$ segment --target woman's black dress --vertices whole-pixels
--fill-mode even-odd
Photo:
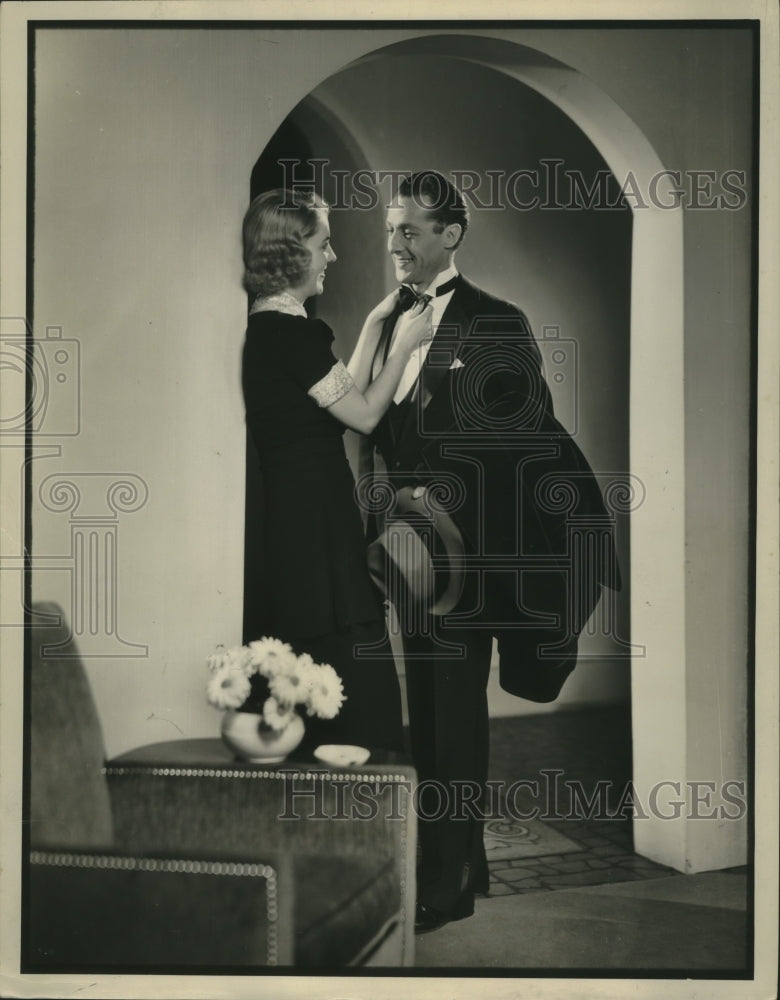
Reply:
[[[261,586],[253,607],[245,608],[246,641],[266,635],[288,641],[296,653],[308,652],[316,662],[330,662],[342,679],[347,698],[335,720],[306,719],[305,748],[310,749],[323,742],[348,743],[398,750],[402,748],[401,700],[397,676],[385,629],[383,604],[368,574],[362,522],[354,494],[354,481],[342,442],[345,427],[307,393],[338,364],[331,347],[334,335],[325,322],[273,310],[254,312],[249,319],[243,359],[243,383],[247,423],[260,463],[263,509]]]

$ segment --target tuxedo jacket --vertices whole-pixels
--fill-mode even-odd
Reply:
[[[576,663],[578,637],[599,599],[602,587],[619,588],[620,580],[614,546],[614,526],[591,468],[575,441],[555,417],[551,393],[544,377],[541,354],[524,313],[515,305],[486,293],[461,275],[438,327],[418,379],[405,400],[391,406],[371,437],[394,486],[427,485],[436,504],[453,518],[463,536],[467,574],[471,583],[449,620],[454,626],[459,616],[490,629],[498,640],[501,684],[509,692],[538,701],[552,701]],[[397,311],[385,321],[374,364],[374,376],[379,370],[398,317]]]

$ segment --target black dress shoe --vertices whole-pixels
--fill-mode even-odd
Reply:
[[[456,921],[471,916],[474,911],[474,904],[473,895],[465,892],[458,900],[453,909],[448,912],[444,912],[419,902],[416,904],[415,919],[415,934],[421,934],[436,930],[450,922]]]

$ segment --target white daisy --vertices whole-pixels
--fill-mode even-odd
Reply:
[[[293,666],[295,658],[290,645],[278,639],[268,637],[264,637],[250,643],[248,648],[252,667],[263,676],[270,678],[289,671]]]
[[[343,683],[333,667],[328,664],[323,664],[314,667],[312,674],[311,687],[309,696],[307,713],[325,719],[332,719],[338,714],[346,697],[343,693]]]
[[[290,706],[307,703],[310,693],[310,684],[309,673],[310,667],[299,662],[291,672],[278,674],[269,678],[268,684],[271,694],[280,702]]]
[[[306,696],[305,700],[307,704],[310,697],[312,688],[319,676],[319,672],[320,668],[309,654],[305,653],[299,656],[297,670],[301,679],[301,687],[305,692]]]
[[[240,707],[250,694],[251,686],[248,677],[241,671],[225,666],[215,672],[209,680],[207,687],[207,698],[214,706],[224,709],[235,709]]]
[[[281,731],[287,727],[294,717],[296,713],[293,709],[286,705],[280,704],[274,696],[267,698],[263,706],[263,721],[275,731]]]

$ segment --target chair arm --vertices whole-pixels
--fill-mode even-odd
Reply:
[[[186,968],[188,974],[206,970],[239,968],[243,971],[292,963],[294,891],[291,859],[282,855],[268,857],[267,862],[229,862],[156,854],[152,856],[111,851],[102,853],[35,851],[30,855],[29,884],[23,971],[71,972],[170,971]]]
[[[295,858],[311,856],[358,861],[379,880],[390,861],[399,926],[401,962],[408,962],[413,954],[416,842],[416,816],[411,799],[417,778],[413,767],[379,764],[367,771],[294,768],[265,769],[249,764],[186,767],[109,763],[105,768],[110,790],[117,846],[146,851],[183,851],[202,858],[241,859],[262,858],[270,852],[288,852]]]

